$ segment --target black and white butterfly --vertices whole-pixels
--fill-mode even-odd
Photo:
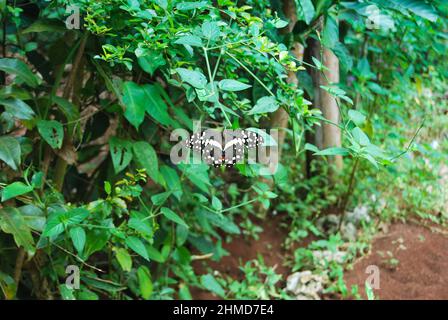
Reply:
[[[202,155],[202,159],[208,164],[217,167],[224,165],[227,167],[231,167],[244,160],[244,154],[245,148],[252,149],[264,143],[262,136],[254,132],[247,130],[226,130],[222,133],[215,130],[210,129],[200,133],[200,132],[193,134],[190,138],[185,141],[187,147]]]

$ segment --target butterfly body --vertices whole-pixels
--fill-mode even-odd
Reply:
[[[250,149],[254,148],[263,143],[263,138],[259,135],[253,132],[245,130],[228,130],[224,131],[224,140],[222,138],[222,134],[217,132],[216,130],[207,130],[201,133],[195,133],[190,138],[185,141],[186,145],[195,152],[201,153],[203,159],[206,163],[215,167],[219,167],[224,165],[227,167],[231,167],[244,160],[244,154],[245,148]]]

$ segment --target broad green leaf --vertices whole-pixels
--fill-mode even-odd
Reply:
[[[20,211],[26,223],[30,228],[39,232],[42,232],[44,229],[46,221],[45,213],[38,207],[34,205],[30,204],[31,205],[26,205],[18,208]]]
[[[12,234],[15,242],[19,247],[21,246],[27,251],[28,255],[32,256],[35,252],[36,248],[35,247],[34,240],[31,233],[31,229],[27,225],[23,216],[19,209],[11,207],[5,207],[0,210],[0,228],[4,233]]]
[[[179,286],[179,298],[182,300],[191,300],[193,299],[188,287],[188,285],[181,283]]]
[[[63,300],[76,300],[75,296],[74,295],[74,289],[69,288],[65,283],[60,285],[59,284],[59,289],[61,296]]]
[[[54,212],[48,217],[46,225],[44,230],[42,234],[42,236],[47,237],[54,237],[60,234],[64,231],[64,225],[62,221],[61,220],[61,216],[67,213],[65,212]]]
[[[370,140],[366,134],[358,127],[355,127],[351,132],[355,141],[361,145],[362,146],[366,146],[370,144]]]
[[[151,297],[153,290],[153,284],[152,282],[150,273],[148,268],[144,266],[140,266],[137,272],[139,284],[140,292],[143,298],[143,299],[147,300]]]
[[[129,236],[131,237],[126,238],[125,242],[128,247],[139,255],[145,259],[149,261],[149,259],[145,246],[142,241],[138,238],[134,236]]]
[[[33,190],[33,186],[28,185],[23,183],[24,182],[14,182],[5,187],[2,191],[2,196],[1,201],[3,202],[16,197],[27,193],[32,191]]]
[[[16,294],[17,290],[17,285],[12,277],[7,274],[0,272],[0,288],[4,295],[6,300],[13,300]]]
[[[41,188],[43,184],[43,179],[44,175],[43,172],[39,171],[39,172],[34,173],[31,180],[31,185],[35,188]]]
[[[221,285],[218,282],[213,275],[209,274],[205,275],[201,275],[201,283],[204,288],[216,294],[221,297],[225,296],[225,292]]]
[[[13,58],[2,58],[0,61],[0,70],[4,71],[7,73],[16,75],[18,79],[24,82],[28,85],[33,88],[37,86],[41,83],[41,79],[36,76],[23,61]]]
[[[60,122],[53,120],[39,120],[37,123],[37,127],[40,134],[47,143],[54,149],[61,149],[64,137],[64,130],[62,125]]]
[[[178,224],[176,228],[176,242],[177,246],[182,246],[188,238],[189,230],[186,226]]]
[[[81,227],[75,227],[70,230],[70,236],[72,240],[73,244],[76,249],[78,253],[81,253],[83,251],[86,241],[86,234],[83,228]]]
[[[90,212],[83,208],[74,208],[67,211],[58,211],[51,214],[48,219],[46,224],[45,229],[42,235],[45,237],[54,237],[62,233],[65,227],[71,225],[75,224],[79,224],[87,217]]]
[[[7,136],[2,136],[0,139],[0,160],[4,161],[4,162],[14,170],[17,170],[21,162],[21,148],[19,142],[15,138]]]
[[[298,15],[299,17],[303,17],[304,21],[308,24],[313,20],[315,13],[315,9],[313,4],[311,0],[295,0],[296,6],[297,12],[298,10]]]
[[[145,112],[145,108],[147,101],[147,96],[145,92],[144,88],[135,83],[131,81],[126,81],[123,86],[123,102],[126,108],[124,115],[127,120],[136,128],[138,129],[144,119]]]
[[[182,218],[170,209],[166,207],[162,207],[160,210],[161,213],[168,219],[176,223],[184,226],[188,228],[188,226]]]
[[[25,120],[31,120],[35,115],[34,111],[32,110],[30,106],[21,100],[17,99],[1,99],[0,101],[0,105],[4,106],[6,111],[12,115],[14,117],[18,119]]]
[[[421,17],[429,20],[435,22],[439,17],[436,11],[431,4],[426,3],[424,0],[374,0],[373,2],[377,4],[381,7],[391,8],[399,12],[403,12],[404,10],[408,10],[413,13]]]
[[[172,193],[171,191],[169,191],[161,193],[151,196],[151,200],[154,205],[157,206],[158,206],[164,203]]]
[[[173,43],[177,44],[188,45],[192,46],[203,47],[203,44],[201,38],[197,36],[191,35],[184,35],[186,36],[182,36]]]
[[[181,182],[176,170],[172,168],[165,165],[163,165],[160,169],[160,173],[161,173],[166,183],[166,188],[167,190],[172,192],[175,197],[176,197],[179,201],[181,197],[183,192]]]
[[[123,271],[130,272],[132,268],[132,258],[128,252],[125,248],[116,248],[114,249],[116,256],[116,257]]]
[[[54,19],[39,19],[33,23],[28,27],[20,33],[26,34],[29,33],[38,32],[36,33],[43,32],[63,32],[67,31],[67,28],[62,24],[60,20]]]
[[[194,2],[181,2],[176,4],[176,8],[179,10],[184,11],[198,9],[203,9],[207,7],[208,5],[208,1],[196,1]]]
[[[334,156],[339,155],[344,156],[349,155],[349,153],[348,149],[340,147],[330,147],[332,148],[328,148],[315,153],[314,154],[314,155],[329,156]]]
[[[72,103],[66,99],[58,96],[51,96],[47,99],[50,99],[53,103],[57,104],[66,118],[69,122],[73,122],[79,119],[79,113],[76,106]]]
[[[249,110],[247,114],[249,115],[266,113],[270,113],[276,111],[279,107],[279,106],[275,98],[275,97],[270,96],[266,96],[259,99],[254,107],[250,110]]]
[[[202,33],[205,39],[207,39],[207,41],[212,41],[216,40],[219,36],[220,34],[220,30],[217,22],[213,21],[205,21],[202,25]]]
[[[158,160],[157,155],[153,147],[149,143],[142,141],[133,144],[134,160],[140,168],[144,168],[151,179],[158,183],[160,182],[158,164]]]
[[[322,42],[324,46],[331,49],[334,48],[339,41],[339,27],[335,17],[331,16],[333,15],[328,15],[325,20],[325,26],[323,32],[322,38]]]
[[[251,85],[246,84],[236,80],[230,79],[224,79],[219,82],[219,88],[226,91],[239,91],[247,89],[251,87]]]
[[[159,86],[153,85],[145,85],[143,87],[146,93],[147,101],[145,107],[146,112],[155,120],[163,125],[172,125],[174,122],[168,113],[168,109],[166,104],[160,94],[163,89]]]
[[[132,142],[114,137],[109,140],[110,152],[115,173],[117,174],[127,167],[132,159],[133,156],[132,151]]]
[[[64,217],[65,219],[62,221],[68,225],[81,223],[89,214],[89,212],[87,209],[83,208],[79,207],[81,208],[76,208],[70,209]]]
[[[215,209],[217,211],[221,211],[223,206],[222,205],[221,201],[215,196],[213,196],[212,199],[212,205],[213,209]]]
[[[156,70],[160,67],[165,65],[166,63],[162,54],[154,51],[152,51],[138,57],[137,60],[141,68],[152,76]]]
[[[165,258],[158,250],[151,246],[146,246],[147,252],[150,259],[156,261],[160,263],[163,263],[165,260]]]
[[[153,234],[153,229],[151,223],[148,219],[144,220],[145,217],[141,214],[137,214],[139,213],[134,211],[131,213],[131,217],[128,221],[128,225],[130,229],[131,228],[141,233],[142,235],[147,236],[152,236]]]
[[[359,126],[363,125],[366,119],[366,116],[360,112],[352,109],[348,111],[348,115],[350,119],[351,120],[358,126]]]
[[[187,83],[198,89],[204,89],[207,83],[207,79],[203,73],[198,71],[186,69],[184,68],[177,68],[176,71],[179,75],[180,76],[182,81]]]

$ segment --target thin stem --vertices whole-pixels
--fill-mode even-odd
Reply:
[[[346,193],[343,200],[341,207],[342,214],[339,223],[338,230],[340,230],[342,225],[342,223],[345,217],[345,214],[349,199],[353,192],[353,188],[355,183],[355,176],[356,172],[359,162],[360,157],[356,157],[355,160],[350,176],[349,185]]]

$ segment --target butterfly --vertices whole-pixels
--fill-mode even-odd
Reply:
[[[196,152],[201,153],[203,161],[208,164],[217,167],[224,165],[227,167],[231,167],[244,160],[244,148],[252,149],[264,143],[262,136],[252,131],[237,129],[239,130],[223,130],[224,139],[222,139],[222,134],[215,130],[207,130],[201,133],[200,132],[193,134],[190,138],[185,141],[186,146]],[[224,140],[224,146],[222,140]]]

